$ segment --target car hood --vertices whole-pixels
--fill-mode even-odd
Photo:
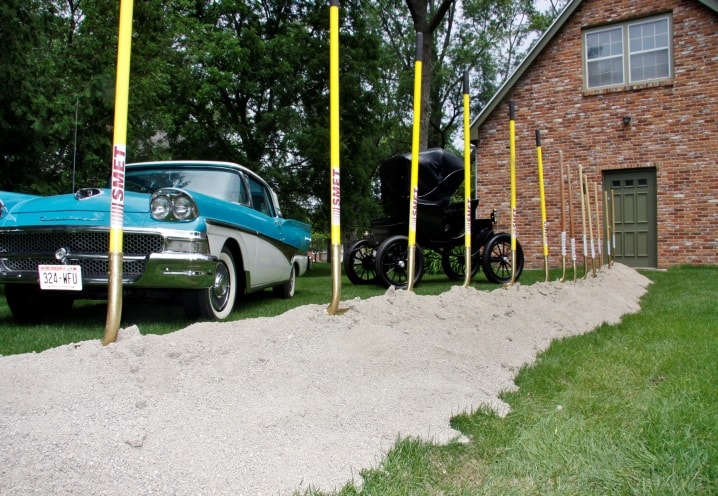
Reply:
[[[0,226],[5,227],[21,226],[25,227],[36,226],[68,225],[89,226],[109,226],[111,193],[109,189],[90,188],[80,190],[75,194],[66,194],[47,197],[0,192],[0,200],[4,205],[0,218]],[[124,204],[125,222],[140,226],[149,216],[149,195],[130,192],[125,192]]]

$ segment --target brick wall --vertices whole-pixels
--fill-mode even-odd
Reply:
[[[658,268],[681,264],[718,264],[718,73],[718,15],[695,0],[656,2],[652,0],[585,0],[479,129],[477,192],[481,201],[480,212],[485,215],[494,207],[500,215],[498,230],[508,231],[510,212],[508,99],[514,100],[516,107],[515,117],[517,170],[517,236],[524,249],[527,267],[543,267],[543,259],[535,129],[541,129],[549,246],[551,266],[560,266],[560,212],[559,149],[563,154],[564,164],[572,167],[574,219],[580,264],[582,257],[577,170],[580,163],[589,181],[598,184],[601,192],[602,171],[638,168],[655,168],[657,181]],[[617,91],[583,91],[582,29],[672,11],[673,33],[674,78],[672,82]],[[631,115],[631,125],[623,125],[624,115]]]

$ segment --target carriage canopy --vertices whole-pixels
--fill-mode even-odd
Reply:
[[[446,208],[451,202],[451,197],[463,182],[464,178],[464,164],[463,159],[440,148],[434,148],[420,152],[418,162],[419,173],[418,180],[418,205],[432,205]],[[391,157],[383,161],[380,166],[381,194],[382,204],[385,214],[389,216],[402,215],[408,210],[410,194],[411,164],[412,156],[410,152]]]

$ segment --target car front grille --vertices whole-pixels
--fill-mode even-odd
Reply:
[[[98,279],[107,279],[109,272],[108,260],[86,259],[70,260],[70,265],[80,265],[82,269],[83,278]],[[7,259],[3,264],[6,270],[14,272],[26,272],[36,274],[38,270],[38,265],[61,265],[61,263],[54,259],[48,259],[44,260],[36,259]],[[139,277],[144,273],[145,267],[145,260],[123,260],[123,279],[135,279]]]
[[[34,231],[30,232],[0,232],[0,254],[54,254],[60,248],[65,248],[70,254],[85,255],[99,255],[106,256],[109,249],[109,232],[101,231],[96,232],[44,231]],[[150,253],[163,251],[163,239],[161,235],[154,233],[124,233],[123,238],[123,254],[130,256],[145,256]]]
[[[65,263],[82,266],[83,279],[107,280],[109,270],[108,260],[109,240],[109,232],[33,231],[24,232],[15,231],[13,232],[0,232],[0,257],[3,270],[18,274],[37,273],[38,265],[58,265],[64,263],[55,258],[55,252],[62,248],[67,252]],[[124,233],[123,238],[123,280],[134,280],[144,273],[147,256],[151,253],[161,252],[164,245],[163,237],[156,233]]]

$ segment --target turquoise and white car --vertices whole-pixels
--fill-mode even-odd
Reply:
[[[187,315],[193,318],[221,320],[229,316],[241,294],[272,288],[277,297],[290,298],[294,295],[296,278],[307,269],[306,252],[311,240],[310,225],[282,217],[277,196],[267,183],[249,169],[234,163],[201,161],[170,161],[126,164],[124,178],[123,260],[122,285],[124,294],[164,294],[182,304]],[[0,283],[4,284],[8,304],[15,318],[29,320],[43,314],[69,311],[75,299],[107,299],[111,188],[83,188],[72,194],[45,197],[0,191]]]

